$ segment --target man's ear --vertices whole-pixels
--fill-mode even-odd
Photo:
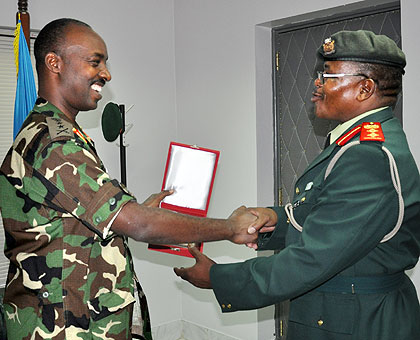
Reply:
[[[58,73],[60,72],[62,60],[60,56],[53,52],[50,52],[46,54],[45,59],[45,67],[50,71],[54,73]]]
[[[376,89],[376,85],[373,79],[366,79],[361,82],[360,83],[359,92],[357,98],[359,101],[363,101],[371,97],[374,93]]]

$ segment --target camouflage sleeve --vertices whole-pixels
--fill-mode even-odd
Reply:
[[[107,225],[124,204],[135,199],[117,180],[111,179],[104,169],[100,160],[95,154],[77,143],[72,139],[51,142],[35,155],[32,168],[25,160],[25,167],[28,166],[32,172],[32,176],[23,176],[23,188],[27,190],[26,194],[33,200],[63,213],[63,218],[68,213],[79,219],[83,224],[101,237],[109,237],[113,235],[112,230],[108,231]]]

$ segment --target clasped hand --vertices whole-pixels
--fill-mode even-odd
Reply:
[[[257,232],[268,232],[273,231],[274,227],[277,222],[277,216],[272,209],[264,208],[248,208],[241,206],[232,213],[228,220],[239,225],[242,218],[245,219],[250,218],[249,214],[253,216],[249,225],[247,225],[246,229],[248,236],[244,235],[238,234],[233,237],[232,242],[239,243],[246,243],[247,246],[257,250]],[[199,288],[212,288],[210,277],[210,268],[217,263],[200,252],[196,247],[189,247],[190,254],[195,258],[196,262],[192,267],[186,268],[174,268],[175,274]],[[255,240],[251,242],[247,242],[247,237],[252,235],[254,235]]]

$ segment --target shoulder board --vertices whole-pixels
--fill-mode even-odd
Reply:
[[[381,142],[385,141],[384,135],[381,126],[382,125],[378,122],[366,122],[362,123],[362,128],[360,136],[360,141],[381,141]]]
[[[357,134],[361,131],[362,127],[360,124],[349,131],[344,135],[337,139],[335,143],[340,146],[343,146]]]
[[[47,117],[46,119],[50,135],[52,139],[55,139],[61,137],[65,137],[70,138],[74,137],[73,129],[73,125],[69,122],[60,118],[51,117]]]

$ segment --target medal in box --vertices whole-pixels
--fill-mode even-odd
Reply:
[[[174,193],[162,200],[161,207],[170,210],[189,215],[200,217],[206,217],[209,205],[220,152],[219,151],[175,142],[171,142],[169,148],[162,186],[162,190],[168,190],[173,189]],[[188,244],[167,245],[163,245],[149,244],[149,249],[179,255],[191,257],[188,248]],[[200,243],[195,245],[202,251],[204,245]]]

